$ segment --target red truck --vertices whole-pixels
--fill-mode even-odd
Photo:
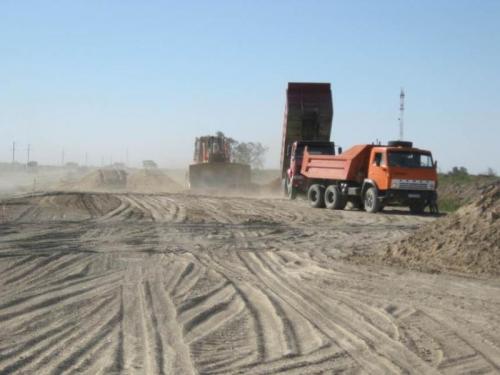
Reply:
[[[335,145],[330,140],[333,112],[331,89],[330,84],[320,83],[289,83],[288,88],[284,123],[281,162],[284,193],[292,200],[300,193],[306,193],[312,207],[327,207],[333,209],[343,209],[349,201],[353,204],[370,212],[376,212],[389,205],[407,205],[412,213],[421,213],[429,205],[430,211],[437,212],[437,170],[430,151],[414,148],[411,142],[393,141],[385,145],[361,145],[355,146],[344,152],[339,148],[335,156]]]
[[[437,212],[437,179],[436,162],[434,162],[430,151],[414,148],[412,142],[400,141],[393,141],[386,145],[377,145],[365,144],[355,146],[338,155],[317,152],[314,147],[304,146],[300,172],[292,178],[300,180],[300,184],[292,183],[290,197],[300,191],[305,192],[312,207],[326,207],[332,209],[344,209],[348,201],[373,213],[380,211],[385,206],[408,206],[411,213],[420,214],[428,205],[431,212]]]

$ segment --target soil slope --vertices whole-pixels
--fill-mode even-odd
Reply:
[[[484,190],[481,196],[472,203],[464,206],[454,213],[422,228],[407,238],[388,247],[385,258],[389,262],[394,262],[414,268],[420,268],[428,270],[448,270],[480,274],[487,273],[500,275],[500,183],[496,183]]]
[[[178,192],[183,189],[180,185],[167,175],[158,169],[143,169],[131,173],[128,177],[127,182],[127,190],[135,192],[146,192],[150,193],[157,192]]]

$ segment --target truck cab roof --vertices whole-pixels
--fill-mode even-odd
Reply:
[[[382,145],[378,145],[373,147],[375,148],[373,149],[388,150],[386,151],[405,152],[416,152],[426,154],[431,154],[431,151],[423,149],[421,149],[413,147],[407,147]]]

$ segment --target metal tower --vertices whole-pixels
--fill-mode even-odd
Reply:
[[[403,88],[401,88],[400,97],[400,108],[399,127],[399,140],[403,140],[404,136],[404,105],[405,93]]]

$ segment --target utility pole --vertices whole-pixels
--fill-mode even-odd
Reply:
[[[128,168],[129,164],[129,152],[127,147],[126,149],[126,165]]]
[[[30,161],[30,150],[31,146],[32,145],[28,144],[27,149],[27,165]]]
[[[400,108],[399,127],[399,140],[403,140],[404,136],[404,107],[405,93],[403,88],[401,88],[400,97]]]
[[[12,163],[15,163],[15,155],[16,145],[15,140],[12,145]]]

